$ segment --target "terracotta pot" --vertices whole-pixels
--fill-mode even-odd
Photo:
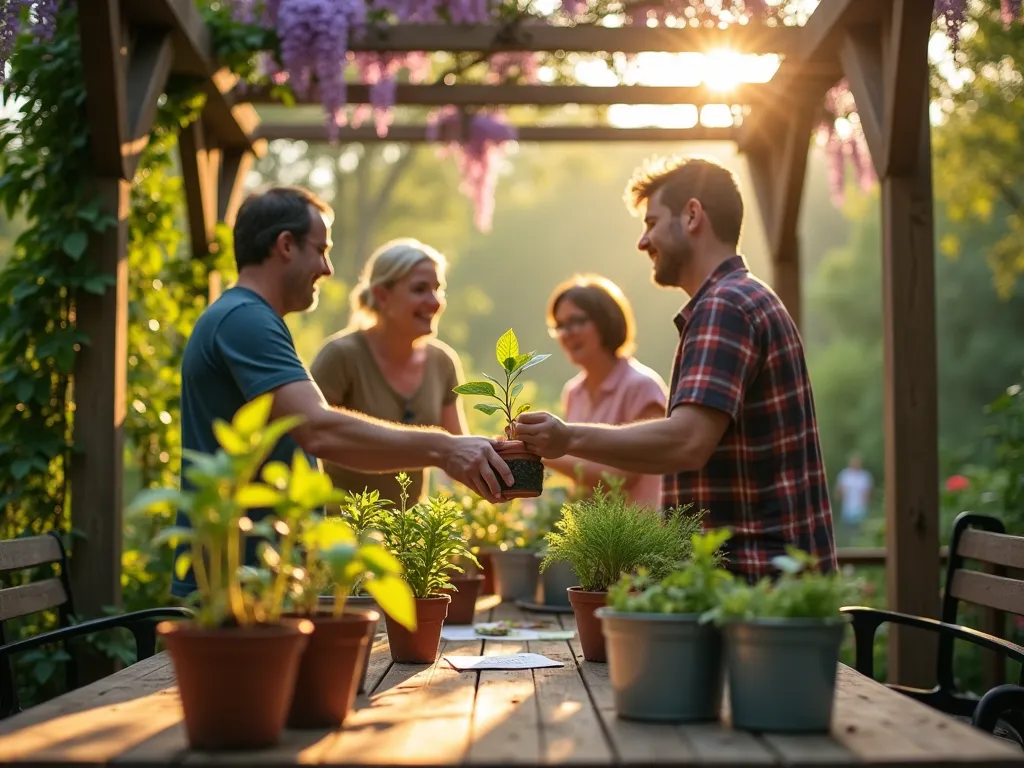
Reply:
[[[291,703],[303,651],[313,630],[313,622],[284,620],[277,625],[242,628],[205,629],[190,622],[161,622],[156,630],[164,640],[172,662],[180,694],[189,745],[195,750],[257,749],[271,747],[278,743]]]
[[[481,568],[481,572],[484,577],[484,581],[481,590],[481,594],[487,595],[495,593],[494,573],[492,551],[481,551],[477,554],[477,558],[480,563]]]
[[[380,616],[375,611],[345,612],[338,618],[324,615],[313,617],[314,630],[302,655],[298,676],[287,722],[290,728],[334,728],[342,724],[355,699],[360,675],[369,656],[370,634]]]
[[[461,575],[450,579],[456,590],[444,590],[444,594],[449,595],[451,599],[445,623],[456,625],[470,625],[474,622],[476,607],[476,601],[485,578],[481,575]]]
[[[594,611],[606,604],[607,591],[595,592],[583,591],[581,587],[575,586],[568,589],[569,600],[575,616],[580,642],[585,660],[593,662],[607,662],[604,638],[600,619],[594,615]]]
[[[366,595],[350,596],[346,598],[345,612],[361,612],[370,611],[378,614],[378,620],[367,628],[368,636],[368,648],[364,658],[363,664],[358,684],[357,693],[361,694],[365,692],[365,684],[372,650],[376,634],[386,632],[386,625],[384,621],[384,613],[380,608],[373,597]],[[334,600],[333,596],[321,596],[319,598],[319,610],[324,613],[329,613],[333,612]]]
[[[436,659],[439,647],[441,627],[446,617],[451,598],[447,594],[415,599],[417,626],[416,632],[410,632],[387,615],[386,620],[390,651],[393,661],[397,663],[433,663]]]
[[[530,498],[539,496],[543,490],[544,467],[540,457],[527,451],[523,442],[518,440],[504,440],[497,444],[496,450],[509,467],[514,477],[514,483],[508,487],[499,476],[503,499],[518,498]]]

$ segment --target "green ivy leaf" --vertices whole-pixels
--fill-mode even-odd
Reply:
[[[77,231],[69,234],[65,237],[62,243],[62,251],[66,254],[73,260],[78,261],[84,253],[88,244],[88,238],[85,232]]]
[[[101,295],[105,294],[108,288],[116,283],[116,279],[113,275],[103,274],[95,275],[85,280],[82,284],[82,289],[95,295]]]

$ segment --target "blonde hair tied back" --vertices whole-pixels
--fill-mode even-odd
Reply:
[[[425,261],[431,261],[435,266],[442,285],[447,264],[445,257],[434,248],[413,238],[398,238],[385,243],[372,253],[364,266],[357,283],[350,293],[351,316],[349,328],[364,329],[373,326],[377,319],[377,309],[373,291],[376,286],[390,287],[408,275],[416,266]]]

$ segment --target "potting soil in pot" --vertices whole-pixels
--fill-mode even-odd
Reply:
[[[512,486],[507,486],[499,476],[499,482],[503,491],[520,492],[527,492],[533,495],[538,495],[543,489],[544,467],[542,462],[522,459],[507,459],[506,462],[514,477],[514,482]]]

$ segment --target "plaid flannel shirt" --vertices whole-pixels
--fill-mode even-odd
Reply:
[[[824,573],[837,568],[830,503],[818,436],[812,393],[799,332],[774,291],[749,273],[742,255],[723,261],[674,320],[681,336],[674,361],[668,411],[688,403],[726,412],[733,420],[703,470],[665,475],[662,503],[666,509],[691,502],[708,513],[704,523],[709,527],[730,527],[734,534],[726,546],[729,569],[751,580],[777,573],[770,561],[790,544],[815,555]]]

